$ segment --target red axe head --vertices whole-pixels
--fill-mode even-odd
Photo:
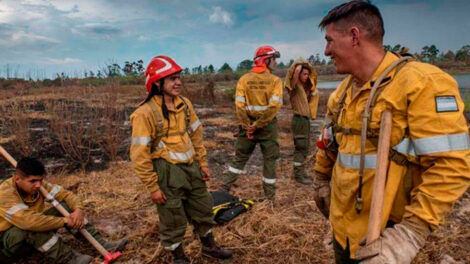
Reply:
[[[102,263],[107,264],[112,263],[114,261],[122,255],[121,252],[117,251],[118,252],[110,253],[112,252],[108,253],[105,257],[104,255],[104,262]]]

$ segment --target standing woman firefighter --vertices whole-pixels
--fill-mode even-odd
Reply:
[[[294,143],[293,165],[294,179],[301,184],[311,185],[312,181],[306,173],[304,163],[308,155],[310,147],[310,119],[316,119],[319,97],[316,86],[317,82],[317,75],[315,70],[309,62],[301,57],[298,57],[292,64],[287,73],[284,85],[289,93],[292,109],[294,113],[292,120],[292,131]]]
[[[219,248],[215,242],[211,230],[214,224],[212,209],[212,199],[207,190],[205,181],[209,180],[210,174],[206,157],[206,151],[203,145],[203,135],[201,123],[197,116],[191,103],[188,99],[181,96],[182,83],[180,74],[183,69],[170,58],[165,56],[156,56],[150,61],[146,71],[146,85],[148,96],[131,116],[132,128],[132,139],[130,151],[130,156],[137,174],[150,193],[152,201],[156,204],[160,221],[159,226],[160,238],[165,249],[172,252],[174,257],[174,263],[190,263],[184,254],[182,243],[188,221],[194,225],[194,231],[199,237],[203,245],[202,250],[204,255],[222,259],[231,257],[232,253],[228,250]]]

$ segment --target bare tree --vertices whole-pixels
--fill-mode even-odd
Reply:
[[[46,109],[51,116],[50,127],[51,131],[57,138],[63,150],[71,160],[78,162],[83,170],[85,170],[90,161],[90,157],[97,138],[98,128],[98,111],[94,108],[87,108],[82,101],[74,101],[63,100],[46,103]],[[84,93],[87,91],[75,91],[79,93]],[[73,95],[74,98],[85,98],[83,97],[74,97],[77,95]],[[84,94],[79,96],[85,96]]]

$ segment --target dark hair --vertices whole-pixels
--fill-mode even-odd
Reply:
[[[303,64],[300,72],[301,74],[303,70],[308,70],[309,73],[311,73],[311,71],[309,67],[304,65]]]
[[[164,79],[165,78],[160,79],[160,88],[157,86],[155,82],[153,83],[152,84],[151,88],[145,100],[140,103],[139,106],[140,106],[148,102],[153,96],[158,95],[163,95],[163,91]]]
[[[157,95],[161,95],[162,97],[162,113],[164,117],[168,122],[168,127],[170,126],[169,114],[168,109],[165,102],[164,97],[163,88],[164,90],[164,81],[165,77],[159,80],[159,86],[155,83],[156,82],[152,83],[151,89],[148,94],[145,100],[141,103],[138,105],[140,106],[148,102],[153,96]],[[167,134],[168,137],[168,134],[169,128]]]
[[[20,174],[22,176],[28,177],[29,176],[44,176],[46,173],[44,165],[38,160],[34,158],[28,157],[25,157],[18,161],[16,168],[16,172]]]
[[[138,105],[140,106],[148,102],[153,96],[158,95],[164,96],[163,90],[164,84],[164,79],[166,78],[161,78],[158,86],[156,83],[152,83],[151,89],[147,96],[145,100]],[[165,119],[169,120],[168,109],[165,103],[164,98],[162,101],[162,112]]]
[[[328,14],[323,18],[319,24],[319,28],[323,30],[328,25],[335,22],[341,28],[356,26],[368,33],[367,34],[369,39],[381,43],[385,32],[382,17],[378,8],[368,1],[351,1],[337,6],[328,12]]]

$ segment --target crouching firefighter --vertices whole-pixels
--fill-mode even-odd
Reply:
[[[45,181],[45,168],[41,162],[32,158],[24,158],[18,161],[14,176],[4,181],[0,186],[0,263],[11,263],[36,251],[42,252],[47,263],[59,263],[82,264],[90,263],[93,259],[91,256],[79,253],[68,246],[56,233],[57,229],[64,227],[71,231],[78,239],[86,243],[86,239],[79,233],[74,231],[84,228],[107,250],[115,249],[119,251],[128,243],[126,238],[113,242],[104,240],[99,232],[84,217],[82,202],[72,193],[62,188],[58,185],[54,185]],[[67,211],[71,212],[69,216],[64,217],[53,207],[45,211],[45,201],[49,202],[50,197],[45,198],[38,192],[42,185],[54,199],[59,202]]]
[[[182,242],[188,221],[194,225],[194,231],[199,237],[203,245],[202,249],[203,255],[221,259],[230,258],[232,254],[229,250],[219,248],[216,244],[211,230],[215,223],[213,219],[212,204],[212,199],[207,190],[206,183],[210,176],[203,140],[202,125],[196,114],[190,101],[180,95],[182,87],[181,75],[182,68],[170,58],[165,56],[155,56],[150,62],[146,70],[146,85],[148,96],[131,116],[132,126],[132,138],[130,152],[130,156],[137,174],[149,192],[152,200],[156,204],[160,221],[159,225],[160,239],[165,249],[172,252],[174,257],[174,263],[190,263],[184,254]]]
[[[339,74],[350,74],[329,97],[327,115],[331,122],[322,135],[323,141],[318,144],[328,148],[317,151],[315,167],[316,204],[329,219],[332,226],[334,237],[333,245],[336,263],[399,264],[411,263],[425,243],[428,236],[444,220],[445,214],[452,209],[452,205],[468,188],[470,181],[470,144],[467,123],[463,113],[464,107],[456,81],[452,77],[435,66],[415,61],[408,55],[385,52],[383,48],[383,21],[378,8],[366,1],[352,1],[333,8],[320,23],[320,28],[325,30],[326,47],[325,54],[333,59]],[[392,115],[389,158],[382,206],[381,233],[377,239],[363,243],[363,238],[367,236],[378,154],[378,145],[382,113],[389,111]]]
[[[263,156],[264,163],[263,168],[263,185],[264,193],[267,199],[274,201],[275,197],[276,167],[276,161],[279,157],[279,148],[276,116],[282,105],[282,80],[270,72],[276,67],[276,58],[280,58],[280,53],[271,46],[261,46],[256,50],[254,58],[254,66],[249,73],[243,75],[237,83],[235,103],[238,122],[240,125],[240,132],[235,143],[235,149],[236,153],[226,175],[220,190],[228,192],[243,170],[246,163],[249,159],[257,144],[259,143]]]

